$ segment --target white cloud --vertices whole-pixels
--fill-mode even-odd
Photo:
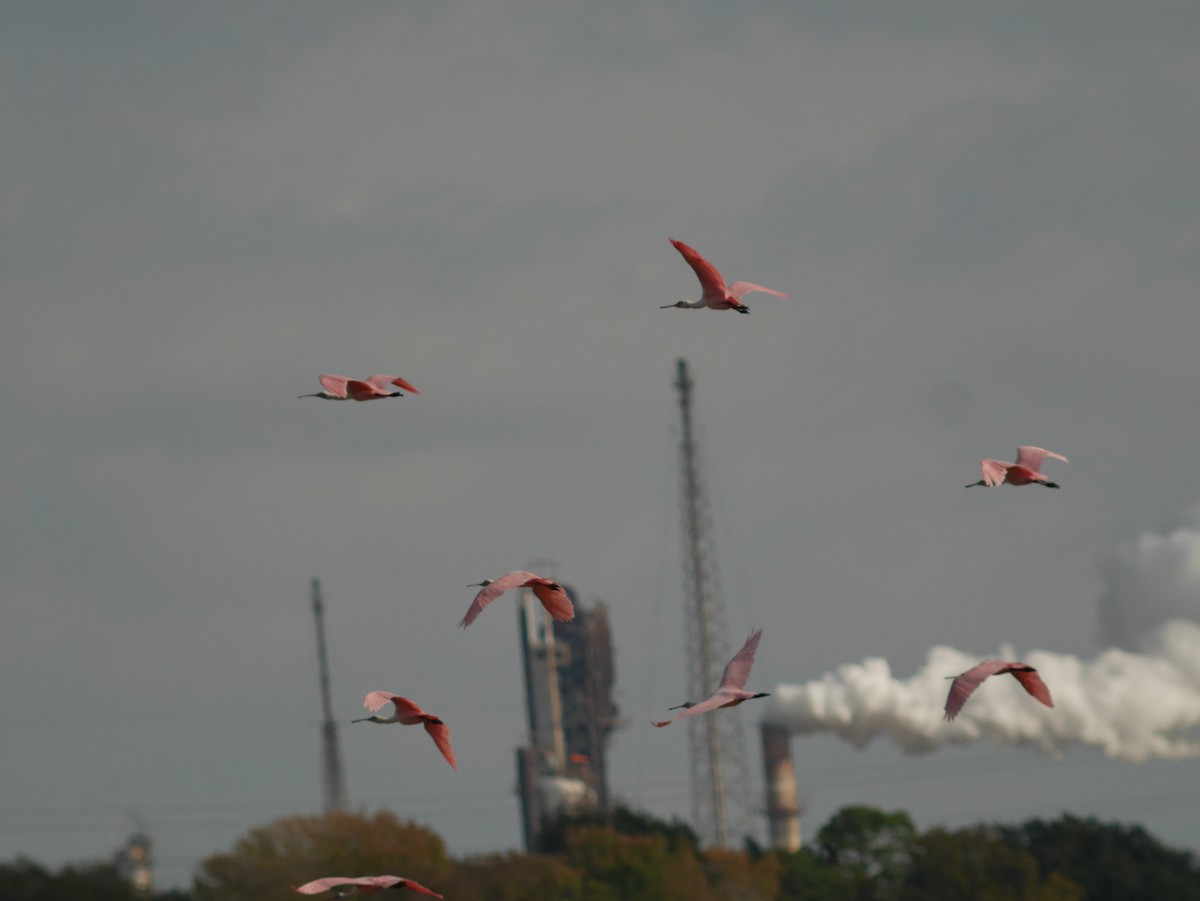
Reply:
[[[1166,620],[1182,618],[1200,622],[1200,507],[1196,507],[1188,518],[1188,523],[1167,534],[1145,533],[1134,541],[1122,545],[1102,562],[1101,570],[1105,591],[1098,604],[1101,631],[1104,639],[1122,647],[1133,647],[1140,637]]]

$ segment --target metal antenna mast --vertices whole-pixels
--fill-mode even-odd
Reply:
[[[681,414],[682,514],[686,643],[689,700],[701,701],[717,689],[722,670],[730,655],[725,614],[719,583],[708,501],[699,470],[699,453],[693,433],[692,410],[692,383],[685,358],[677,360],[677,381]],[[744,832],[749,821],[744,806],[750,782],[741,720],[735,715],[707,715],[688,719],[693,824],[703,843],[728,848],[732,835]]]
[[[323,712],[322,735],[323,767],[323,805],[326,813],[341,811],[345,808],[345,780],[338,743],[337,726],[333,718],[330,690],[330,680],[327,659],[323,617],[323,605],[320,584],[318,578],[312,578],[311,585],[313,614],[315,619],[319,665],[319,675]]]

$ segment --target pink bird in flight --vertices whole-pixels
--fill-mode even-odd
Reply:
[[[750,693],[743,689],[748,680],[762,633],[762,629],[756,629],[749,636],[741,649],[729,662],[724,670],[720,684],[715,693],[707,699],[698,703],[688,702],[668,709],[686,708],[684,712],[667,721],[652,723],[658,727],[663,727],[682,718],[715,710],[720,708],[738,706],[746,700],[769,696],[769,693]]]
[[[741,302],[741,296],[754,291],[764,292],[782,298],[788,298],[787,294],[753,283],[739,281],[727,286],[725,280],[718,269],[691,247],[681,242],[669,238],[670,243],[678,250],[697,275],[703,290],[702,296],[697,302],[682,300],[676,303],[660,307],[660,309],[675,308],[688,308],[692,309],[707,308],[718,310],[734,309],[743,314],[749,314],[749,308]]]
[[[570,621],[574,619],[574,608],[565,591],[559,583],[525,571],[512,571],[496,580],[485,580],[470,587],[478,586],[482,589],[475,597],[464,617],[458,625],[463,628],[472,624],[485,607],[508,590],[519,587],[529,587],[545,608],[556,621]]]
[[[1021,662],[1013,662],[996,659],[987,659],[955,677],[946,677],[953,679],[945,707],[945,719],[949,721],[956,717],[968,699],[988,677],[999,674],[1009,673],[1015,677],[1029,694],[1048,707],[1054,707],[1049,690],[1034,667]]]
[[[1058,484],[1050,481],[1048,477],[1040,472],[1041,465],[1047,457],[1069,463],[1065,456],[1035,446],[1019,446],[1017,459],[1015,463],[985,458],[980,461],[983,478],[964,487],[986,486],[991,488],[1004,483],[1017,486],[1038,483],[1050,488],[1061,488]]]
[[[441,899],[444,896],[413,880],[391,875],[382,875],[367,877],[327,877],[311,881],[300,886],[292,886],[293,892],[310,895],[332,890],[336,891],[335,898],[345,898],[357,893],[369,893],[392,889],[406,889],[413,892]]]
[[[373,712],[392,702],[395,709],[391,718],[377,715],[351,721],[355,722],[398,723],[404,725],[422,724],[438,748],[442,755],[455,771],[459,769],[451,743],[451,733],[449,727],[439,718],[424,711],[410,700],[398,695],[382,691],[371,691],[364,697],[364,707]]]
[[[394,387],[402,388],[413,394],[420,394],[419,390],[401,377],[396,376],[376,374],[364,380],[354,379],[332,374],[321,374],[319,379],[325,390],[313,394],[301,395],[300,397],[317,397],[323,399],[365,401],[389,397],[398,397],[403,396],[402,392],[390,390]]]

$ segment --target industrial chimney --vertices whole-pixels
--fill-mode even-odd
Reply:
[[[769,843],[772,848],[792,852],[801,849],[800,810],[797,795],[796,776],[790,753],[789,731],[785,727],[764,721],[760,726],[766,788],[766,806],[769,830]]]

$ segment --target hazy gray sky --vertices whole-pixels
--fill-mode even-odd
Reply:
[[[1092,658],[1120,634],[1112,599],[1170,569],[1165,613],[1200,618],[1197,450],[1200,434],[1200,14],[1193,3],[605,4],[483,1],[471,3],[5,3],[0,38],[1,537],[1,860],[23,852],[50,863],[109,855],[141,813],[157,845],[160,883],[187,883],[192,866],[255,823],[320,806],[319,714],[308,579],[324,580],[337,716],[348,722],[370,688],[405,693],[450,722],[462,770],[454,774],[419,734],[358,726],[341,731],[352,800],[431,824],[459,855],[519,845],[512,750],[525,735],[514,613],[507,602],[458,632],[473,582],[550,557],[563,580],[610,605],[625,729],[614,738],[611,775],[622,798],[664,815],[687,814],[686,731],[648,726],[685,692],[678,545],[674,359],[690,360],[733,642],[766,626],[753,683],[763,691],[876,655],[907,677],[942,643],[983,658],[1005,645]],[[793,741],[810,831],[846,802],[908,808],[923,826],[1074,812],[1141,822],[1167,841],[1200,850],[1196,761],[1125,763],[1075,749],[1056,759],[987,742],[913,759],[880,742],[860,753],[828,736]],[[792,299],[750,296],[751,315],[657,309],[699,290],[667,236],[693,244],[727,274],[790,292]],[[963,491],[983,456],[1008,459],[1025,442],[1069,456],[1051,467],[1062,487]],[[322,372],[403,374],[424,396],[362,405],[302,400]],[[751,736],[761,713],[739,709]]]

